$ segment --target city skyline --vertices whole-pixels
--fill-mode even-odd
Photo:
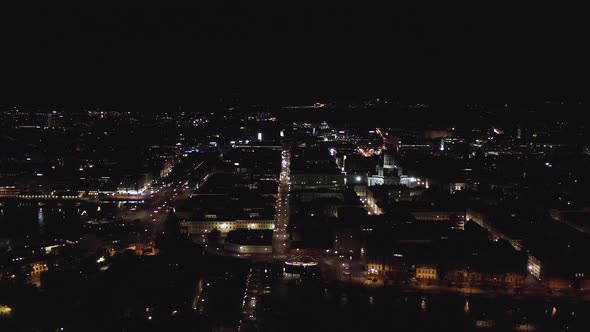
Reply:
[[[588,331],[590,326],[590,172],[589,91],[586,83],[589,72],[585,11],[562,4],[526,6],[490,4],[416,6],[412,5],[239,3],[219,2],[178,6],[62,7],[58,6],[0,9],[0,331],[132,332],[167,331],[297,332],[302,331]]]

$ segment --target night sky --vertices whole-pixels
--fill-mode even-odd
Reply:
[[[194,102],[238,90],[256,100],[291,101],[384,94],[410,98],[439,99],[467,98],[487,100],[588,97],[589,57],[587,33],[590,29],[585,13],[581,8],[491,6],[379,7],[360,4],[331,6],[291,5],[256,5],[251,0],[240,5],[230,4],[168,8],[69,8],[3,9],[0,13],[1,103],[117,103],[140,104]]]

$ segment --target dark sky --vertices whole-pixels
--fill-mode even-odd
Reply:
[[[230,4],[169,8],[67,8],[5,9],[0,12],[1,103],[113,103],[192,102],[233,91],[249,94],[254,99],[285,99],[359,96],[381,94],[426,98],[522,99],[567,96],[588,96],[589,55],[588,46],[589,21],[581,8],[537,7],[458,6],[418,7],[378,7],[361,4],[332,6],[292,5],[253,5],[256,1],[245,1],[240,5]]]

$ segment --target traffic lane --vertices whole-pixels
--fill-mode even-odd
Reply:
[[[189,185],[194,172],[190,171],[181,180],[169,181],[164,180],[160,186],[153,186],[154,192],[144,200],[148,202],[147,206],[143,206],[133,213],[126,216],[126,219],[136,219],[144,221],[161,221],[160,218],[167,216],[168,209],[171,207],[177,207],[178,203],[188,197],[194,191]],[[198,180],[201,184],[207,180],[211,173],[207,173]],[[200,170],[205,164],[202,160],[198,165],[194,167],[195,172]]]
[[[177,207],[178,202],[186,198],[192,191],[192,189],[186,189],[180,185],[175,187],[166,187],[166,189],[159,189],[156,193],[152,194],[153,199],[150,200],[150,204],[142,209],[137,211],[134,217],[141,220],[156,222],[160,222],[166,217],[170,207]]]

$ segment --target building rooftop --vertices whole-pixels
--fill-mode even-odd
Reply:
[[[231,243],[243,245],[272,245],[272,238],[273,230],[239,230],[234,230],[229,232],[225,240],[226,243]]]

